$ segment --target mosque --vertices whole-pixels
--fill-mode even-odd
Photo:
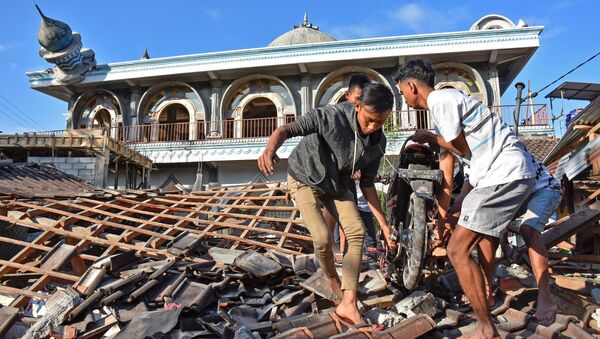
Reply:
[[[267,47],[150,59],[147,50],[140,60],[96,64],[93,50],[83,47],[83,35],[72,31],[68,24],[48,17],[40,11],[42,18],[38,35],[41,56],[54,66],[45,70],[28,73],[31,88],[67,102],[66,129],[101,129],[116,139],[124,142],[152,160],[154,171],[135,174],[146,177],[136,180],[154,188],[177,184],[190,188],[197,182],[197,171],[202,168],[201,183],[233,184],[255,180],[259,174],[255,161],[263,151],[268,137],[275,128],[295,119],[310,109],[343,101],[350,75],[361,72],[393,89],[392,73],[402,64],[413,58],[426,58],[434,64],[437,73],[436,88],[454,88],[479,100],[512,123],[513,106],[503,106],[500,98],[539,46],[542,27],[530,27],[522,21],[517,24],[502,15],[486,15],[465,31],[349,40],[340,40],[322,31],[305,16],[302,22],[273,40]],[[410,111],[397,91],[393,90],[395,97],[393,113],[384,127],[389,140],[385,155],[396,156],[400,145],[416,128],[432,128],[427,111]],[[525,107],[518,122],[520,134],[552,134],[544,105]],[[300,139],[296,138],[287,141],[279,150],[280,162],[272,179],[285,179],[288,155]],[[118,167],[106,172],[105,184],[112,183],[115,174],[124,171]],[[112,169],[113,161],[106,158],[106,166]]]

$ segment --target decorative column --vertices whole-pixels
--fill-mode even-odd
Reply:
[[[487,98],[490,103],[490,106],[500,106],[501,104],[500,92],[500,88],[497,68],[493,65],[488,66],[490,67],[488,73],[488,80],[492,90],[492,93],[493,97],[491,98],[489,97]]]
[[[137,125],[140,125],[138,107],[141,97],[141,90],[136,87],[132,87],[130,90],[129,108],[128,110],[129,120],[128,118],[129,127],[126,127],[126,135],[123,136],[124,140],[138,141],[141,140],[140,132],[140,127]]]
[[[311,82],[311,75],[305,75],[301,77],[301,92],[300,90],[301,98],[301,112],[296,112],[297,116],[301,116],[309,110],[312,109],[311,90],[310,86]]]
[[[207,137],[218,137],[223,135],[223,131],[224,121],[223,113],[220,109],[221,94],[221,90],[223,85],[223,81],[218,80],[214,80],[210,82],[212,86],[211,101],[211,109],[210,124],[207,133],[206,132]]]
[[[66,120],[65,123],[66,129],[75,129],[77,126],[78,122],[76,118],[75,118],[73,114],[74,114],[75,103],[77,99],[77,97],[73,96],[70,97],[68,104],[68,111],[65,115]]]

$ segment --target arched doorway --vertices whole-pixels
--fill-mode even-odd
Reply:
[[[243,108],[242,113],[242,137],[246,138],[261,137],[268,137],[274,130],[277,126],[277,107],[273,101],[265,97],[257,97],[248,102]]]
[[[93,117],[92,126],[92,128],[97,129],[101,129],[110,130],[111,126],[111,116],[108,110],[103,108],[103,109],[98,110]]]
[[[190,113],[184,105],[178,103],[174,103],[166,106],[160,111],[158,121],[158,141],[178,141],[189,140],[190,132]]]

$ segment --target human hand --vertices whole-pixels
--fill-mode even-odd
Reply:
[[[390,250],[396,250],[398,245],[397,244],[393,239],[392,235],[391,228],[389,225],[385,224],[386,225],[379,225],[381,226],[381,230],[385,238],[387,246],[388,246]]]
[[[434,145],[437,144],[437,136],[433,133],[427,130],[421,129],[416,131],[414,135],[412,136],[412,140],[418,143],[422,144],[426,143],[430,145]]]
[[[359,168],[358,171],[357,169],[353,175],[352,174],[352,179],[355,180],[355,181],[360,180],[361,176],[361,171]]]
[[[279,158],[276,154],[271,151],[267,150],[265,150],[262,155],[258,158],[258,166],[260,170],[264,175],[268,176],[272,175],[274,171],[275,165],[279,159]]]

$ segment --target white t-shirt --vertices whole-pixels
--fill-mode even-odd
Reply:
[[[427,103],[437,131],[448,143],[456,138],[463,132],[471,152],[470,167],[469,180],[473,187],[487,187],[506,183],[518,180],[535,177],[535,169],[530,160],[528,153],[509,127],[496,115],[491,112],[488,107],[454,89],[444,89],[431,92],[428,97]]]
[[[532,193],[534,193],[546,188],[556,190],[561,190],[561,186],[559,182],[553,177],[549,171],[546,166],[545,166],[532,155],[530,155],[530,160],[536,171],[535,174],[536,184]]]

